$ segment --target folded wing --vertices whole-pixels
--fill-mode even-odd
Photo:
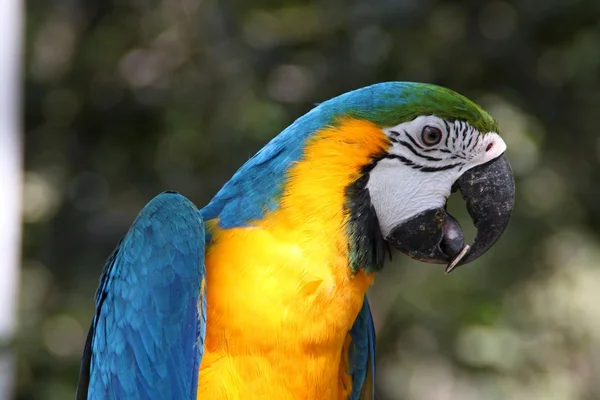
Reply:
[[[206,324],[205,275],[204,255],[205,235],[203,219],[194,204],[184,197],[174,192],[164,192],[149,202],[140,213],[126,235],[109,258],[96,293],[96,312],[89,331],[82,360],[76,399],[196,399],[198,372],[202,356]]]

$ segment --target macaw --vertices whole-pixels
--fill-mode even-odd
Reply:
[[[321,103],[285,129],[242,166],[205,207],[199,209],[189,200],[173,191],[159,194],[145,206],[106,263],[95,298],[96,308],[83,353],[77,399],[374,399],[375,331],[366,294],[392,246],[416,260],[448,264],[447,271],[477,259],[493,245],[507,226],[514,202],[514,181],[496,121],[486,111],[458,93],[429,83],[386,82],[358,89]],[[472,245],[466,245],[460,224],[446,210],[446,201],[454,190],[460,190],[477,231]]]

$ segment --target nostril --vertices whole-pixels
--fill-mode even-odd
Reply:
[[[488,152],[492,149],[494,144],[493,143],[489,143],[487,146],[485,151]]]

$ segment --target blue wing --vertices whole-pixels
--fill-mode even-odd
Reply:
[[[76,399],[196,399],[198,372],[202,356],[206,323],[205,274],[204,256],[205,236],[203,219],[195,206],[183,196],[173,192],[165,192],[157,196],[146,205],[108,260],[96,296],[96,313],[90,328],[83,356]]]
[[[349,400],[373,400],[375,397],[374,387],[375,365],[375,334],[372,317],[367,297],[365,296],[363,305],[350,331],[352,341],[349,351],[349,372],[352,378],[352,391]]]

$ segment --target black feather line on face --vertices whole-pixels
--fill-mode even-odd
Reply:
[[[390,134],[391,136],[395,138],[398,138],[400,135],[400,133],[396,131],[392,130],[391,129]]]
[[[466,148],[469,148],[475,135],[474,136],[472,129],[469,136],[469,139],[467,143],[466,144]]]
[[[425,150],[421,145],[417,143],[413,137],[406,132],[406,130],[404,131],[406,136],[415,146],[421,150]]]
[[[444,118],[443,121],[444,123],[446,128],[446,132],[447,136],[450,135],[451,131],[450,127],[448,123]],[[447,145],[447,140],[446,143]]]
[[[469,126],[466,122],[462,121],[461,122],[462,127],[461,134],[463,140],[463,144],[466,139],[466,135],[468,131]]]
[[[461,163],[454,163],[456,164],[451,164],[439,167],[427,167],[427,166],[420,168],[420,171],[425,172],[435,172],[447,170],[462,166],[465,164]]]
[[[431,161],[443,161],[443,159],[435,157],[425,155],[421,154],[418,152],[407,142],[401,140],[397,142],[403,146],[407,148],[415,155],[421,158]]]
[[[374,161],[376,165],[376,163],[382,159],[396,159],[405,165],[423,172],[435,172],[447,170],[462,166],[465,164],[461,162],[445,165],[438,167],[420,165],[409,159],[403,156],[395,154],[385,154]],[[453,156],[451,159],[458,158]]]

